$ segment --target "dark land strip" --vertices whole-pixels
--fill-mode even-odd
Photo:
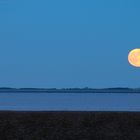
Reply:
[[[1,111],[0,114],[0,140],[140,140],[140,112],[57,112],[59,111],[53,112],[27,112],[5,111]]]

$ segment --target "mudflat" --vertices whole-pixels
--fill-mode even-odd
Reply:
[[[51,112],[42,112],[44,111],[36,112],[4,111],[0,111],[0,140],[140,140],[140,112],[75,112],[77,111],[73,112],[68,111],[64,112],[55,111]]]

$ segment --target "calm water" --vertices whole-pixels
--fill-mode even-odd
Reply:
[[[104,93],[99,93],[93,94],[89,93],[85,94],[63,93],[53,93],[49,94],[45,93],[0,93],[0,110],[32,110],[58,111],[85,111],[140,111],[140,94],[126,94],[121,93],[117,94],[113,93],[114,94],[108,93],[110,94]]]

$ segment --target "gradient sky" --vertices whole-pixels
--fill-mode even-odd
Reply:
[[[64,87],[86,87],[86,86],[95,88],[104,87],[140,87],[140,68],[134,68],[128,64],[127,57],[129,51],[134,48],[140,48],[140,0],[58,0],[0,0],[0,86],[21,87],[55,87],[59,88]]]

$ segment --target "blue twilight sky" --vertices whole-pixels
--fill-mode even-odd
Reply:
[[[140,69],[132,67],[128,64],[127,57],[129,51],[134,48],[140,48],[140,0],[0,0],[0,86],[21,87],[85,87],[116,87],[120,86],[125,87],[140,87]]]

